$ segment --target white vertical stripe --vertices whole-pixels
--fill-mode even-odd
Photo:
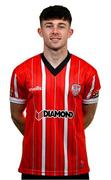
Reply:
[[[95,74],[93,77],[92,84],[91,88],[87,96],[87,99],[89,99],[91,95],[95,85]]]
[[[33,174],[33,171],[35,169],[35,161],[34,160],[35,160],[35,146],[34,146],[35,137],[34,134],[35,134],[34,127],[35,126],[35,120],[33,124],[33,129],[32,132],[34,133],[32,135],[33,135],[33,137],[32,137],[32,174]],[[32,88],[34,86],[34,64],[33,63],[34,63],[33,58],[32,59],[31,75],[32,75]],[[34,112],[36,112],[36,108],[35,108],[35,102],[33,97],[33,106],[34,106]],[[33,96],[34,97],[34,96]]]
[[[14,80],[14,89],[15,97],[18,98],[18,94],[17,83],[17,78],[15,73]]]
[[[45,153],[46,147],[46,119],[44,116],[42,119],[42,175],[45,175],[45,159],[46,161],[45,157],[46,159],[45,155],[46,151]],[[42,74],[42,110],[45,110],[46,108],[46,80],[45,67],[43,62],[41,59]]]
[[[64,118],[64,175],[67,176],[68,174],[68,151],[67,147],[68,141],[68,118]],[[67,65],[66,70],[65,85],[65,92],[64,96],[65,100],[65,105],[64,103],[65,107],[66,112],[68,109],[68,99],[69,85],[69,79],[70,65],[70,61],[71,61],[70,59]]]

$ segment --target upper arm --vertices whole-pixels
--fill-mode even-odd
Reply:
[[[93,118],[97,107],[97,103],[92,103],[94,104],[90,104],[84,105],[84,103],[82,107],[83,109],[83,114],[88,114]]]
[[[84,121],[83,124],[84,122],[84,127],[85,129],[89,126],[92,121],[94,117],[97,106],[97,103],[95,103],[91,104],[83,105],[83,117]]]
[[[10,103],[11,112],[11,116],[14,123],[20,132],[24,135],[24,132],[26,119],[23,112],[24,112],[25,108],[25,104],[22,104]]]
[[[20,104],[12,103],[11,101],[10,106],[11,115],[12,119],[14,119],[19,116],[22,115],[26,107],[26,105],[24,104]]]

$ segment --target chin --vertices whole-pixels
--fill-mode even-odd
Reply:
[[[56,46],[52,45],[47,45],[48,48],[54,51],[57,51],[63,48],[63,46],[57,45],[58,46],[54,45]]]
[[[61,48],[52,48],[53,51],[57,51]]]
[[[51,48],[51,49],[56,51],[62,48],[61,46],[54,46],[56,47],[53,46],[49,48]]]

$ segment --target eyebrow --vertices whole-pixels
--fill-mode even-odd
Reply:
[[[52,24],[50,25],[54,24],[51,22],[47,22],[43,25]],[[60,25],[65,25],[66,27],[66,24],[61,22],[57,24]]]
[[[54,24],[50,22],[46,22],[46,23],[43,24],[45,25],[50,24]]]

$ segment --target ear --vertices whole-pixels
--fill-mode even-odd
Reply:
[[[37,31],[40,36],[43,37],[42,33],[42,29],[40,28],[38,28]]]
[[[72,35],[74,31],[73,29],[69,29],[68,37],[70,38]]]

